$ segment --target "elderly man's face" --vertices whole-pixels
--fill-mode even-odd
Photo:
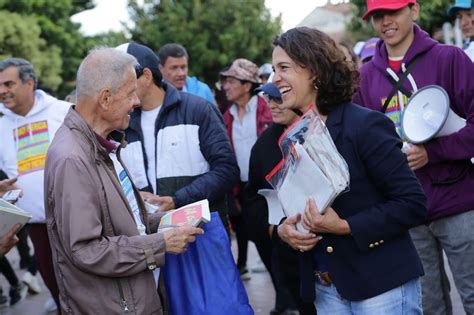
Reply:
[[[129,115],[134,109],[140,105],[140,101],[137,95],[137,81],[135,71],[131,68],[127,71],[126,80],[123,86],[113,93],[110,100],[110,104],[106,119],[109,123],[111,128],[115,129],[124,130],[128,127],[130,119]]]

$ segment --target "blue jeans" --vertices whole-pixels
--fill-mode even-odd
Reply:
[[[424,313],[432,315],[446,315],[453,314],[450,292],[450,284],[445,269],[443,258],[443,250],[448,258],[449,266],[453,274],[453,279],[461,298],[465,313],[474,315],[474,232],[474,210],[466,212],[436,220],[427,225],[422,225],[411,229],[410,234],[422,262],[425,274],[421,279]]]
[[[382,314],[387,315],[414,315],[423,314],[422,307],[421,290],[420,279],[416,278],[398,287],[377,296],[360,301],[350,301],[341,297],[334,285],[326,286],[316,282],[316,297],[315,304],[318,315],[335,315],[378,315]]]

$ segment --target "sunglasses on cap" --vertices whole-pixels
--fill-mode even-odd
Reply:
[[[270,101],[274,101],[276,104],[281,105],[283,103],[282,98],[274,97],[266,93],[263,93],[262,96],[268,104]]]

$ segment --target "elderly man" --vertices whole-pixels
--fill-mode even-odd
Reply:
[[[160,214],[147,215],[144,204],[138,192],[120,158],[120,151],[124,144],[117,129],[125,130],[129,123],[129,113],[139,105],[135,68],[136,58],[115,49],[105,48],[91,52],[80,65],[77,75],[77,105],[70,109],[48,152],[45,171],[45,199],[47,224],[55,263],[55,270],[60,289],[61,308],[64,313],[83,314],[116,314],[126,312],[137,314],[163,314],[165,305],[157,289],[157,281],[152,271],[163,265],[165,252],[179,254],[186,250],[187,244],[195,240],[195,235],[204,233],[201,229],[188,226],[170,229],[163,232],[148,234],[157,231]]]

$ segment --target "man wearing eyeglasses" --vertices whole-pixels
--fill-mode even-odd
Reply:
[[[457,132],[444,136],[435,137],[422,144],[410,144],[406,151],[409,166],[415,173],[427,197],[428,203],[428,216],[425,224],[411,229],[410,233],[423,265],[425,276],[421,278],[424,314],[452,314],[449,284],[444,265],[443,254],[446,254],[455,284],[459,291],[465,312],[469,314],[474,314],[474,216],[474,195],[471,190],[474,185],[474,166],[470,161],[474,154],[474,64],[459,47],[443,45],[433,39],[415,23],[420,13],[420,5],[414,0],[366,0],[368,9],[363,18],[369,20],[381,39],[377,44],[374,59],[361,68],[361,81],[359,91],[355,98],[355,103],[383,112],[394,122],[401,137],[407,140],[400,125],[403,111],[412,93],[426,86],[435,85],[442,87],[449,96],[451,110],[466,120],[466,125]]]

